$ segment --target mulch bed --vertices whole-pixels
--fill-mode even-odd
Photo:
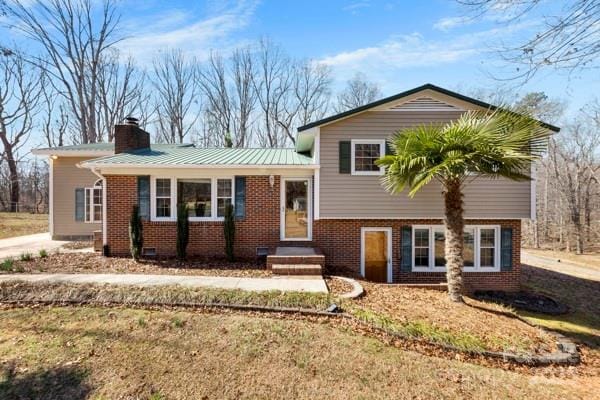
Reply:
[[[59,253],[52,254],[45,258],[35,258],[30,261],[15,261],[13,271],[25,273],[129,273],[152,274],[185,275],[219,276],[238,277],[270,277],[271,273],[264,264],[259,264],[255,262],[245,261],[230,262],[222,259],[206,259],[181,262],[173,259],[161,260],[142,260],[137,262],[130,258],[104,257],[96,253]]]
[[[356,306],[386,315],[401,324],[411,321],[425,321],[434,326],[454,332],[472,334],[486,342],[489,350],[498,351],[512,351],[517,352],[524,348],[531,353],[538,354],[552,351],[556,348],[554,338],[542,331],[506,314],[510,314],[510,310],[500,305],[482,302],[471,298],[465,298],[466,304],[456,304],[450,301],[446,292],[425,289],[405,287],[361,281],[365,291],[365,296],[353,301]]]
[[[346,281],[329,276],[325,276],[325,281],[329,290],[332,295],[337,296],[345,294],[350,292],[354,289],[353,285]]]
[[[558,315],[567,313],[569,310],[567,306],[547,296],[539,294],[521,291],[516,293],[510,293],[499,291],[477,291],[474,295],[477,299],[501,304],[523,310],[552,315]]]

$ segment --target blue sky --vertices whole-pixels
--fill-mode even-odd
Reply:
[[[361,72],[380,85],[385,96],[428,82],[464,92],[478,88],[493,89],[502,84],[489,76],[510,72],[514,67],[501,63],[494,49],[503,42],[508,43],[530,36],[541,20],[536,14],[514,24],[502,23],[502,12],[494,17],[464,18],[465,9],[453,1],[434,0],[422,1],[363,0],[345,1],[340,0],[191,2],[187,1],[129,0],[124,3],[124,27],[130,38],[121,44],[122,49],[133,54],[141,64],[150,62],[153,54],[165,47],[180,47],[203,59],[211,49],[226,51],[265,36],[282,45],[292,56],[309,58],[329,64],[334,71],[335,85],[339,87],[356,72]],[[519,91],[543,91],[552,97],[559,97],[568,100],[570,115],[592,98],[600,83],[600,74],[595,70],[571,74],[548,70],[530,82]],[[560,2],[545,2],[541,12],[547,14],[553,11],[551,7]]]
[[[356,72],[361,72],[380,85],[384,95],[390,95],[429,82],[467,94],[478,88],[490,90],[502,85],[488,75],[510,72],[513,67],[502,64],[493,49],[503,41],[510,44],[531,35],[541,20],[537,14],[515,24],[502,23],[503,14],[474,19],[464,18],[466,10],[452,0],[403,1],[399,0],[302,0],[298,1],[270,0],[175,1],[147,0],[122,0],[119,4],[122,14],[122,33],[128,38],[119,45],[125,53],[131,53],[142,67],[149,65],[154,55],[165,48],[181,48],[203,60],[212,49],[226,52],[266,36],[278,43],[294,57],[308,58],[331,65],[337,89]],[[571,116],[586,102],[592,99],[600,85],[598,69],[570,74],[548,70],[528,83],[520,92],[543,91],[549,95],[567,100]],[[562,2],[547,0],[542,2],[542,14],[549,14]],[[12,36],[10,40],[21,45],[22,38]]]

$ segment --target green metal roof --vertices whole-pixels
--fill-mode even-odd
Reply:
[[[294,149],[270,148],[219,148],[172,147],[168,148],[156,148],[140,150],[134,152],[124,153],[99,158],[83,163],[85,165],[101,167],[106,166],[186,166],[303,166],[314,164],[311,157],[298,153]]]
[[[105,142],[103,143],[93,143],[73,145],[60,146],[35,149],[38,151],[75,151],[73,152],[82,151],[114,152],[114,142]],[[189,147],[194,145],[190,144],[165,144],[158,143],[154,144],[151,144],[151,148],[159,150],[170,148],[185,147]]]

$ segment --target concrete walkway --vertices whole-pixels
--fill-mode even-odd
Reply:
[[[553,258],[531,254],[524,250],[521,251],[521,262],[525,264],[576,277],[596,281],[600,281],[600,270],[591,267],[587,267],[564,260],[559,261]]]
[[[103,284],[147,286],[172,285],[178,285],[190,287],[207,287],[229,289],[238,289],[252,291],[267,291],[271,290],[327,293],[328,289],[322,277],[291,278],[287,277],[261,278],[225,277],[178,275],[117,274],[0,274],[0,282],[19,280],[30,282],[50,282],[82,283]]]
[[[15,237],[3,239],[0,239],[0,260],[10,257],[17,258],[23,253],[28,252],[35,256],[42,248],[49,252],[52,250],[62,247],[68,241],[60,241],[51,239],[50,233],[46,232],[47,233],[42,233]]]

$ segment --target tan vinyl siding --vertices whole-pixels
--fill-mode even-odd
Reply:
[[[75,189],[80,188],[91,187],[99,178],[88,169],[77,168],[76,164],[86,160],[86,158],[72,157],[59,157],[53,161],[53,217],[54,237],[61,237],[91,236],[93,231],[101,229],[101,223],[87,223],[75,220]]]
[[[380,111],[370,111],[320,128],[320,218],[438,218],[443,216],[443,204],[440,185],[432,182],[420,191],[414,198],[410,198],[404,193],[392,196],[384,191],[379,182],[379,176],[359,176],[348,174],[338,174],[338,141],[357,139],[385,139],[397,131],[414,125],[432,123],[441,124],[459,117],[462,112]],[[465,210],[467,218],[530,218],[530,200],[531,182],[515,182],[504,179],[493,180],[480,178],[467,185],[465,192]]]

